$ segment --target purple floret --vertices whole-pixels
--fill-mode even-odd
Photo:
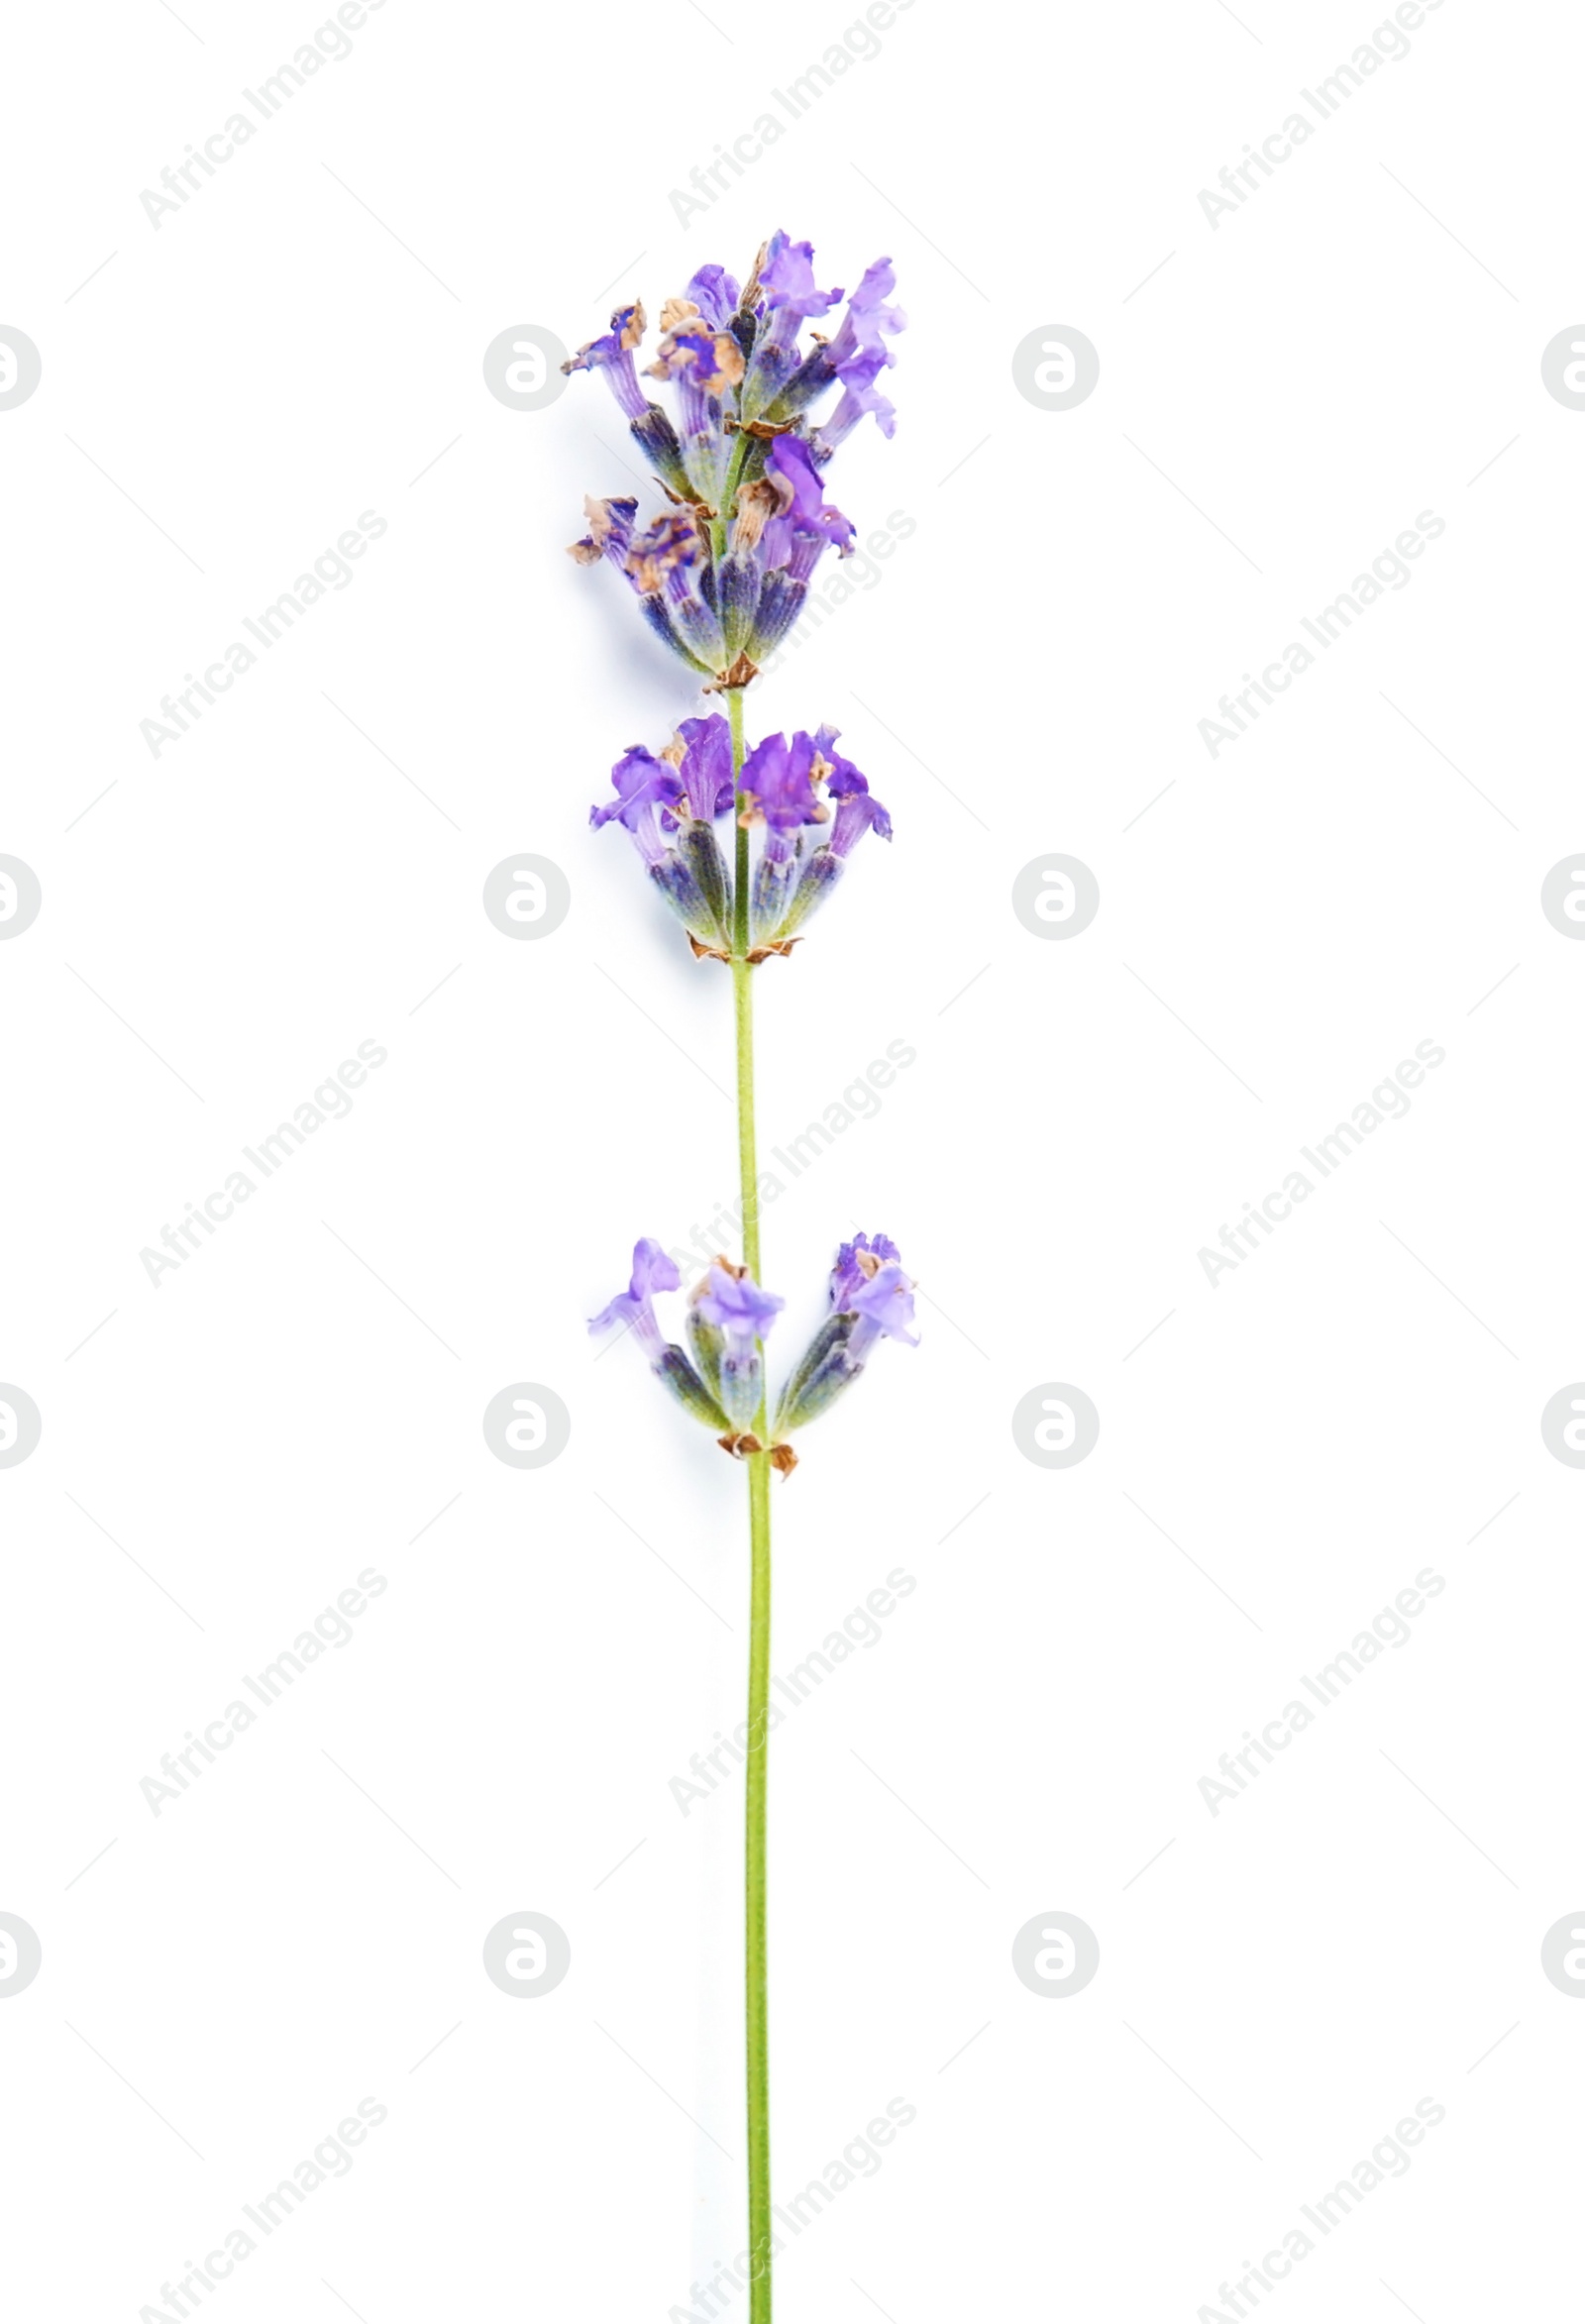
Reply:
[[[822,292],[815,284],[812,266],[813,248],[810,242],[793,243],[783,230],[777,230],[770,239],[758,277],[774,316],[797,322],[826,314],[844,295],[840,288]],[[778,330],[772,334],[780,339],[785,335]]]
[[[895,1337],[911,1346],[919,1344],[912,1327],[914,1320],[913,1285],[898,1263],[889,1262],[853,1294],[851,1305],[859,1319],[847,1342],[849,1357],[856,1363],[862,1362],[876,1339],[882,1336]]]
[[[756,1339],[765,1335],[786,1304],[785,1299],[762,1290],[745,1271],[735,1274],[717,1262],[709,1270],[706,1289],[694,1301],[701,1320],[724,1331],[729,1348],[751,1347]]]
[[[890,841],[894,832],[891,817],[882,804],[870,794],[868,781],[851,762],[838,755],[831,762],[833,770],[827,785],[830,797],[838,802],[829,845],[833,855],[844,859],[866,832],[873,829],[880,838]]]
[[[686,296],[692,303],[712,331],[726,331],[738,307],[741,295],[738,283],[720,264],[711,263],[700,267],[687,284]]]
[[[755,820],[763,820],[772,833],[787,834],[804,825],[825,820],[827,811],[813,789],[812,774],[817,756],[813,739],[800,729],[790,741],[780,732],[764,737],[745,762],[738,782]]]
[[[827,420],[818,429],[813,440],[818,457],[828,459],[866,415],[874,414],[884,436],[890,439],[896,432],[895,407],[873,382],[891,359],[876,348],[859,353],[842,374],[843,393]]]
[[[730,729],[727,719],[719,713],[681,721],[677,739],[684,749],[678,772],[690,814],[697,820],[710,822],[731,809],[734,793]]]
[[[642,420],[648,408],[632,356],[644,336],[645,318],[642,303],[637,301],[612,313],[609,333],[584,345],[562,368],[567,374],[580,370],[602,370],[622,411],[630,421]]]
[[[635,831],[656,805],[675,811],[685,792],[676,769],[658,759],[642,746],[630,746],[611,771],[617,798],[590,808],[590,827],[599,828],[613,819],[620,820],[629,831]]]
[[[897,284],[892,260],[883,257],[868,267],[848,306],[841,326],[824,353],[837,376],[845,379],[859,358],[870,352],[880,352],[885,365],[895,363],[895,355],[884,347],[885,336],[895,336],[906,327],[906,318],[900,307],[884,303]]]
[[[794,580],[806,580],[825,547],[833,544],[843,558],[851,553],[856,529],[841,510],[826,501],[808,445],[796,436],[787,435],[775,439],[766,458],[766,475],[778,492],[781,505],[764,527],[764,555],[768,570],[787,568]]]
[[[901,1257],[898,1248],[884,1233],[873,1237],[861,1232],[851,1241],[842,1244],[831,1272],[830,1293],[832,1307],[839,1313],[855,1313],[855,1295],[886,1262],[898,1263]]]
[[[652,1364],[660,1362],[666,1350],[652,1304],[654,1292],[678,1290],[681,1280],[679,1270],[658,1241],[644,1237],[634,1245],[632,1274],[627,1292],[618,1293],[588,1325],[591,1333],[617,1325],[632,1326]]]

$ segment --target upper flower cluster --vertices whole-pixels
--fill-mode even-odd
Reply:
[[[626,576],[652,628],[687,664],[718,686],[744,686],[792,628],[823,552],[850,553],[856,528],[824,495],[823,473],[834,452],[867,413],[891,436],[895,409],[876,381],[896,358],[887,342],[904,327],[889,258],[868,267],[834,334],[800,345],[803,324],[826,316],[845,294],[815,284],[812,248],[778,231],[764,247],[743,289],[719,264],[704,265],[661,311],[659,349],[644,372],[677,390],[677,419],[645,393],[636,360],[647,328],[642,303],[617,309],[608,333],[582,348],[563,369],[601,371],[672,504],[642,529],[634,498],[586,499],[589,532],[571,552],[582,564],[608,558]],[[811,407],[833,386],[841,389],[837,401],[816,421]]]
[[[629,831],[653,881],[688,931],[695,953],[731,958],[739,935],[745,937],[751,962],[788,948],[804,922],[841,877],[847,857],[868,829],[890,840],[893,823],[857,767],[835,749],[840,730],[831,726],[765,737],[746,757],[734,789],[729,722],[718,713],[683,721],[673,741],[658,756],[632,745],[612,769],[615,797],[589,810],[595,828],[616,819]],[[750,868],[746,919],[739,925],[732,873],[712,827],[737,801],[739,825],[764,837]]]
[[[762,1343],[786,1302],[757,1285],[746,1269],[719,1255],[689,1295],[687,1323],[689,1351],[664,1338],[653,1306],[654,1294],[681,1289],[681,1271],[657,1241],[645,1237],[635,1245],[631,1281],[588,1325],[593,1332],[619,1325],[633,1330],[656,1374],[687,1411],[715,1430],[724,1449],[742,1458],[768,1448],[755,1430],[765,1426],[769,1406],[764,1376]],[[884,1336],[915,1346],[913,1281],[903,1272],[898,1247],[886,1236],[859,1234],[841,1246],[829,1280],[830,1312],[787,1381],[774,1409],[769,1449],[772,1463],[786,1476],[797,1463],[787,1435],[819,1416],[860,1376],[874,1348]]]

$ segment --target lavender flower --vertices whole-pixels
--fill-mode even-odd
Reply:
[[[682,720],[674,743],[663,755],[676,765],[690,813],[696,819],[709,822],[727,812],[733,801],[734,786],[730,732],[727,720],[719,714]]]
[[[873,413],[886,436],[895,430],[894,408],[874,382],[896,358],[888,342],[905,326],[900,308],[887,302],[896,282],[890,259],[869,266],[832,339],[802,348],[803,327],[824,317],[844,295],[815,281],[812,248],[778,231],[762,249],[745,290],[719,264],[705,264],[662,310],[660,348],[644,371],[676,392],[678,420],[644,394],[636,359],[647,323],[639,301],[616,310],[608,333],[588,343],[563,369],[600,371],[673,505],[640,531],[635,502],[617,499],[586,502],[591,531],[571,552],[584,565],[606,558],[627,575],[649,627],[690,668],[717,687],[746,685],[796,622],[817,561],[828,547],[850,554],[855,528],[824,496],[818,474],[863,416]],[[823,421],[814,422],[811,406],[834,386],[841,396]]]
[[[762,1291],[747,1271],[719,1256],[690,1296],[689,1331],[691,1344],[718,1400],[737,1431],[747,1430],[757,1418],[763,1398],[763,1367],[759,1344],[786,1304],[782,1297]]]
[[[777,495],[778,507],[765,525],[766,560],[773,569],[786,566],[795,580],[807,580],[823,547],[834,544],[840,557],[851,553],[856,527],[833,505],[826,503],[813,459],[806,444],[793,435],[776,437],[765,456],[765,475]]]
[[[731,327],[738,310],[741,294],[736,280],[719,264],[708,264],[698,269],[687,285],[687,300],[693,305],[711,330],[724,331]]]
[[[563,368],[567,373],[581,370],[602,371],[621,409],[631,422],[640,420],[649,408],[638,379],[632,352],[642,343],[647,321],[642,303],[637,301],[612,313],[609,333],[585,344]]]
[[[781,732],[763,739],[745,761],[739,781],[744,804],[741,819],[746,826],[764,825],[765,838],[751,893],[752,931],[757,941],[773,941],[787,912],[798,875],[802,828],[827,821],[830,810],[814,790],[813,773],[820,762],[813,737],[799,730],[790,743]]]
[[[895,353],[885,346],[886,339],[899,334],[906,326],[906,318],[900,307],[885,303],[897,284],[890,257],[872,263],[851,300],[840,329],[823,353],[838,378],[846,378],[851,366],[869,351],[881,351],[888,366],[896,362]]]
[[[910,1346],[919,1344],[912,1330],[914,1320],[913,1283],[902,1268],[897,1246],[882,1233],[872,1238],[863,1233],[841,1246],[830,1279],[831,1312],[786,1384],[778,1407],[776,1434],[791,1431],[820,1416],[862,1373],[879,1339],[896,1338]]]
[[[872,1238],[861,1231],[853,1240],[840,1246],[829,1280],[829,1298],[832,1309],[838,1313],[853,1312],[857,1293],[877,1274],[884,1263],[900,1264],[900,1253],[895,1243],[882,1232]]]
[[[629,830],[650,877],[687,930],[696,954],[731,961],[735,918],[734,874],[711,827],[738,806],[739,824],[762,839],[749,868],[750,960],[788,950],[796,931],[841,877],[845,860],[868,829],[890,841],[893,823],[857,767],[834,748],[840,730],[830,726],[764,737],[746,757],[734,790],[728,722],[717,714],[683,721],[673,741],[658,756],[632,745],[611,771],[617,796],[589,810],[594,828],[616,820]]]
[[[681,1346],[665,1341],[652,1305],[654,1292],[676,1291],[681,1285],[680,1271],[657,1240],[642,1237],[634,1246],[632,1274],[627,1292],[617,1294],[589,1323],[591,1333],[619,1325],[632,1330],[658,1378],[673,1396],[704,1426],[717,1430],[727,1426],[727,1416]]]
[[[617,1294],[589,1324],[591,1333],[608,1329],[618,1324],[633,1330],[652,1365],[660,1361],[664,1345],[652,1304],[654,1292],[676,1290],[682,1282],[678,1268],[657,1240],[642,1237],[634,1246],[632,1274],[627,1292]]]
[[[708,674],[724,661],[724,633],[714,609],[715,578],[709,555],[710,542],[695,513],[663,515],[631,540],[624,570],[640,599],[641,612],[659,637],[695,669]]]
[[[761,252],[754,274],[762,296],[761,320],[745,380],[741,418],[750,423],[773,406],[798,367],[798,336],[804,320],[822,316],[843,296],[842,290],[820,291],[814,280],[811,243],[794,243],[779,229]]]
[[[910,1328],[914,1321],[913,1283],[898,1262],[884,1265],[852,1295],[852,1309],[858,1319],[847,1343],[847,1359],[855,1368],[860,1367],[875,1343],[883,1336],[897,1339],[911,1347],[920,1343]]]
[[[775,938],[784,943],[793,938],[843,875],[846,860],[867,830],[890,842],[894,828],[888,811],[871,795],[867,779],[852,762],[834,749],[840,730],[828,725],[819,728],[813,740],[817,761],[829,798],[837,802],[828,840],[812,846],[805,845],[800,853],[797,879],[787,898],[775,930]]]
[[[811,777],[819,759],[814,738],[799,730],[790,744],[781,732],[763,739],[746,758],[738,782],[746,803],[745,821],[762,821],[778,833],[790,833],[806,823],[825,820],[828,812],[815,793]]]
[[[631,746],[611,772],[617,798],[590,809],[590,824],[596,829],[615,819],[628,830],[650,877],[695,943],[718,949],[727,937],[719,914],[681,843],[683,788],[675,769],[640,746]]]
[[[618,497],[601,500],[585,494],[584,508],[590,532],[572,547],[569,552],[580,565],[592,565],[605,556],[625,575],[638,504],[635,499]]]
[[[827,460],[864,416],[873,412],[885,437],[895,434],[895,407],[873,385],[880,371],[896,363],[895,353],[885,342],[904,329],[906,320],[900,308],[885,302],[896,284],[891,260],[883,259],[872,264],[854,294],[840,329],[828,345],[815,347],[783,397],[788,406],[799,409],[833,381],[840,384],[844,393],[832,414],[819,425],[813,440],[817,460]]]
[[[719,1432],[724,1449],[741,1456],[765,1449],[750,1432],[764,1402],[762,1341],[787,1303],[759,1286],[745,1269],[719,1254],[689,1296],[687,1328],[694,1359],[664,1336],[653,1307],[654,1294],[679,1290],[682,1281],[677,1265],[654,1238],[642,1238],[635,1244],[629,1289],[616,1295],[588,1324],[592,1333],[620,1326],[633,1332],[658,1378],[673,1396],[703,1425]]]
[[[640,746],[630,746],[611,772],[617,798],[589,809],[591,827],[617,820],[630,832],[650,877],[697,946],[721,954],[729,943],[730,895],[726,868],[712,830],[713,819],[730,808],[733,795],[730,745],[726,719],[717,716],[687,721],[659,759]]]
[[[702,505],[717,505],[726,481],[729,448],[724,426],[725,398],[744,378],[744,358],[736,340],[724,328],[717,332],[699,328],[704,319],[691,300],[669,301],[662,318],[665,333],[656,362],[648,368],[648,374],[678,386],[682,413],[681,456],[688,480]]]

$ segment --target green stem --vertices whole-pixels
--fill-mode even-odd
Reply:
[[[750,2324],[772,2324],[772,2241],[769,2113],[767,1912],[767,1781],[771,1605],[770,1469],[766,1450],[748,1456],[751,1568],[750,1648],[745,1845],[745,1941],[749,2241],[751,2257]],[[752,971],[747,956],[750,946],[750,885],[749,832],[737,823],[732,973],[734,996],[739,1166],[742,1203],[744,1263],[757,1283],[761,1281],[760,1224],[754,1107]],[[744,756],[742,689],[727,691],[734,775],[741,772]],[[763,1395],[755,1430],[763,1447],[769,1438],[767,1406]]]
[[[747,458],[755,440],[744,432],[736,438],[720,499],[720,505],[710,526],[712,554],[717,569],[726,554],[728,526],[735,512],[736,496]]]
[[[743,958],[734,957],[732,964],[736,1041],[739,1170],[743,1210],[744,1263],[756,1283],[760,1283],[760,1246],[753,1076],[753,1024],[752,970]]]
[[[751,2275],[750,2324],[772,2324],[772,2232],[770,2171],[766,1853],[768,1706],[770,1670],[770,1591],[771,1579],[769,1462],[763,1453],[749,1459],[749,1485],[752,1569],[749,1721],[746,1787],[746,2038]]]

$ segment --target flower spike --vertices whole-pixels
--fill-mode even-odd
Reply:
[[[660,307],[658,344],[646,352],[644,307],[628,303],[563,369],[602,373],[661,496],[647,508],[627,495],[585,499],[586,532],[570,550],[580,567],[612,565],[636,598],[639,616],[707,698],[724,694],[726,711],[684,717],[664,744],[631,744],[611,769],[612,793],[589,810],[592,825],[620,824],[694,954],[727,965],[733,986],[742,1264],[717,1252],[687,1297],[682,1345],[665,1334],[654,1303],[684,1288],[677,1260],[653,1237],[635,1243],[630,1277],[589,1327],[630,1332],[665,1389],[748,1470],[749,1715],[732,1749],[745,1764],[746,2036],[749,2324],[770,2324],[774,2232],[769,2152],[766,1754],[770,1724],[771,1470],[787,1479],[799,1463],[791,1438],[852,1387],[885,1339],[915,1347],[915,1286],[887,1235],[858,1233],[840,1246],[829,1274],[825,1317],[775,1399],[767,1392],[766,1343],[786,1303],[761,1285],[761,1190],[754,1124],[753,969],[802,943],[802,926],[842,880],[867,833],[890,841],[893,821],[829,724],[745,737],[743,692],[791,634],[830,552],[840,561],[854,552],[856,526],[826,490],[831,462],[866,416],[891,438],[897,415],[881,384],[904,325],[890,258],[875,260],[850,297],[824,284],[810,246],[778,229],[762,247],[744,284],[710,262]]]
[[[685,720],[658,756],[634,744],[611,771],[617,796],[589,810],[594,828],[616,820],[627,829],[652,881],[687,931],[695,956],[731,962],[736,927],[734,870],[712,827],[731,813],[759,844],[749,857],[749,961],[789,954],[804,921],[836,885],[854,848],[869,829],[890,841],[892,818],[870,792],[866,777],[836,749],[838,728],[767,735],[747,754],[734,786],[728,721],[717,714]]]
[[[718,264],[703,264],[660,312],[661,339],[642,374],[672,390],[676,415],[646,396],[638,366],[647,320],[639,300],[616,309],[608,330],[564,364],[564,371],[600,371],[672,506],[639,529],[635,502],[615,499],[588,502],[590,530],[572,552],[584,565],[607,559],[627,574],[646,623],[690,669],[716,686],[743,687],[787,638],[805,602],[817,564],[828,547],[848,556],[856,535],[851,521],[824,497],[820,475],[861,418],[873,412],[886,436],[895,430],[894,408],[875,381],[896,360],[891,342],[905,326],[889,258],[868,266],[832,338],[801,344],[805,327],[820,323],[844,296],[817,281],[811,246],[779,230],[764,246],[745,289]],[[814,408],[833,388],[840,394],[822,419]]]

